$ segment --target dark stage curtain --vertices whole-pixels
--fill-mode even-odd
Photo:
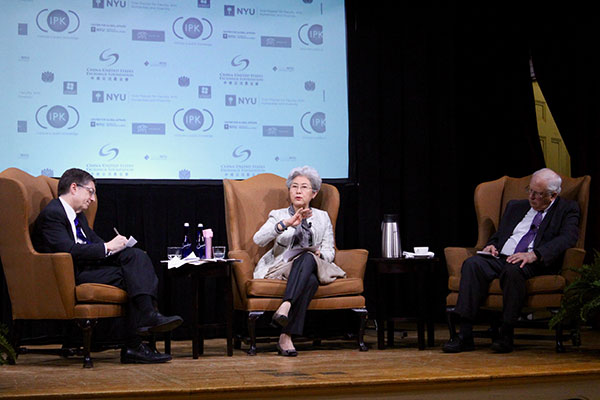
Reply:
[[[591,175],[590,202],[585,246],[587,251],[586,261],[591,261],[593,250],[600,250],[600,214],[596,205],[600,200],[600,187],[597,181],[600,171],[600,164],[596,152],[600,147],[599,79],[600,61],[596,44],[600,31],[597,23],[586,19],[586,15],[593,15],[592,10],[583,10],[573,7],[561,7],[561,12],[543,11],[535,21],[531,43],[532,60],[537,79],[571,157],[572,176]]]
[[[351,180],[334,184],[340,189],[341,205],[336,235],[338,248],[367,248],[372,256],[380,256],[380,224],[384,213],[399,213],[403,247],[428,246],[441,258],[445,246],[473,246],[476,240],[476,221],[473,206],[473,191],[478,183],[505,175],[524,176],[545,165],[537,134],[533,95],[529,71],[528,18],[515,19],[512,10],[483,8],[466,10],[451,2],[430,6],[396,3],[393,11],[383,3],[347,1]],[[162,283],[161,292],[171,291],[173,310],[190,322],[190,283],[181,279],[166,283],[164,270],[159,261],[164,258],[166,246],[181,243],[183,222],[202,223],[215,231],[215,244],[223,244],[226,240],[222,186],[220,182],[190,182],[174,184],[112,183],[99,182],[99,206],[96,230],[109,239],[114,225],[122,234],[135,236],[154,261]],[[447,277],[443,261],[431,297],[440,307],[440,320],[443,316]],[[211,302],[217,286],[209,282],[206,289],[208,319],[220,319],[219,306]],[[366,293],[369,310],[374,310],[374,278],[369,268],[366,275]],[[176,337],[190,337],[187,324],[176,332]],[[399,296],[412,289],[397,285]],[[2,306],[6,311],[7,294],[2,297]]]

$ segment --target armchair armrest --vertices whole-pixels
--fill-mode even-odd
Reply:
[[[451,247],[447,247],[444,250],[449,278],[450,277],[460,277],[462,265],[465,260],[470,257],[476,254],[477,248]]]
[[[337,250],[335,256],[334,263],[336,264],[344,270],[349,278],[357,278],[364,279],[364,275],[368,256],[368,251],[364,249],[352,249],[350,250]]]
[[[568,284],[578,278],[579,274],[571,269],[575,268],[580,268],[583,264],[584,258],[586,253],[584,249],[578,248],[568,248],[565,253],[561,270],[561,275],[564,277]]]
[[[242,261],[233,263],[233,270],[234,298],[234,303],[236,308],[240,308],[247,301],[246,288],[246,282],[252,279],[255,265],[251,260],[249,254],[244,250],[232,250],[228,252],[228,257],[238,259]]]

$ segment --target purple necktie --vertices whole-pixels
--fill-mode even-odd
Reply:
[[[83,243],[87,244],[90,242],[89,241],[82,231],[82,228],[78,218],[77,216],[74,221],[76,229],[76,234],[78,239],[82,241]]]
[[[533,241],[536,235],[540,225],[542,218],[543,212],[539,211],[535,216],[529,231],[524,235],[518,243],[515,249],[514,253],[524,252],[528,251],[529,244]]]

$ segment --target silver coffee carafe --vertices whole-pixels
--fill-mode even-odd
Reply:
[[[398,224],[398,214],[384,214],[384,218],[381,225],[382,235],[382,258],[400,258],[402,253],[399,229]]]

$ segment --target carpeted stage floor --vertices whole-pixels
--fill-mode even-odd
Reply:
[[[318,398],[331,399],[354,398],[449,399],[600,399],[600,332],[587,330],[582,333],[582,347],[576,348],[567,343],[567,353],[555,354],[553,342],[522,340],[516,342],[517,351],[506,355],[492,354],[489,350],[489,339],[476,339],[477,351],[452,355],[442,353],[440,345],[449,337],[445,327],[440,324],[436,330],[436,347],[418,352],[415,331],[409,331],[407,338],[397,339],[393,348],[377,351],[375,331],[368,330],[369,352],[358,352],[352,342],[323,341],[321,346],[315,347],[309,342],[298,344],[299,356],[295,358],[277,357],[274,343],[259,344],[259,355],[248,357],[243,350],[234,350],[233,358],[225,356],[225,342],[222,338],[205,341],[205,354],[195,361],[191,356],[191,341],[173,342],[173,362],[160,365],[120,365],[118,350],[112,350],[93,354],[95,366],[92,370],[81,369],[81,357],[62,359],[56,356],[29,354],[20,356],[16,366],[0,366],[0,398],[45,398],[62,399],[85,398],[109,398],[113,399],[136,398],[152,399],[157,398]]]

